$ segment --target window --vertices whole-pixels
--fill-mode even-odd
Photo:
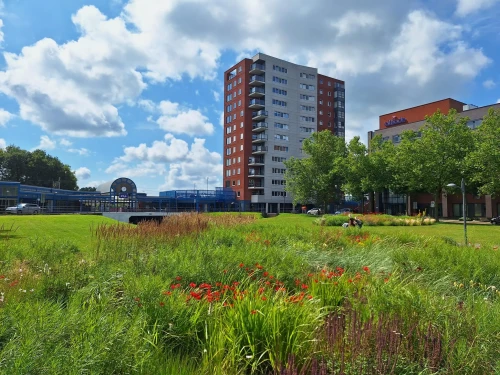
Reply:
[[[281,100],[273,99],[272,101],[273,105],[277,105],[279,106],[286,107],[287,105],[287,103],[286,102]]]
[[[236,181],[234,179],[232,182],[232,186],[235,186],[236,185]]]
[[[226,166],[230,166],[231,164],[231,159],[229,158],[227,159],[226,160]]]
[[[329,101],[328,100],[327,106],[331,106],[332,103]]]
[[[238,95],[241,95],[242,91],[240,88],[238,91]]]
[[[317,109],[313,106],[309,106],[301,105],[300,108],[301,110],[306,111],[314,111]]]
[[[244,122],[240,122],[240,128],[243,128],[244,126]]]
[[[236,147],[234,146],[232,151],[233,151],[234,154],[236,151]]]
[[[321,109],[319,112],[320,115],[323,115],[323,111]]]
[[[226,128],[226,134],[230,134],[231,132],[231,127],[230,126]]]
[[[274,113],[275,118],[276,117],[289,118],[289,114],[287,113],[276,111]]]
[[[331,117],[331,112],[328,112],[328,117]]]
[[[301,127],[299,128],[301,132],[312,133],[314,132],[314,128],[306,127]]]
[[[244,147],[243,149],[243,145],[240,145],[240,151],[243,151]]]
[[[340,101],[335,101],[334,106],[334,108],[345,108],[345,103]]]
[[[238,72],[241,72],[242,71],[242,67],[241,66],[238,68]]]
[[[286,171],[286,169],[282,168],[272,168],[272,173],[277,174],[284,174]]]
[[[237,172],[238,175],[241,174],[241,169],[239,168],[238,167]]]
[[[227,86],[227,91],[231,90],[232,89],[232,85],[230,82]]]
[[[319,104],[322,105],[323,104],[323,100],[319,100]]]
[[[228,75],[228,80],[230,80],[236,76],[237,72],[236,68],[232,70]]]
[[[233,131],[236,131],[236,125],[237,124],[233,125]]]
[[[240,112],[240,117],[243,117],[244,116],[244,112],[242,109]]]
[[[321,119],[319,122],[319,125],[323,126],[321,125],[323,125],[323,121]]]
[[[282,196],[286,197],[286,192],[282,191],[272,191],[272,196]]]
[[[319,94],[323,94],[323,90],[321,88],[319,91]]]
[[[288,135],[275,134],[274,138],[278,140],[288,141],[289,139]]]
[[[331,86],[331,81],[328,81],[328,86]]]
[[[331,127],[331,121],[328,122],[328,127]]]
[[[241,157],[238,157],[237,160],[239,164],[241,161]]]
[[[273,93],[285,96],[287,95],[287,92],[288,91],[277,88],[273,87],[272,91]]]
[[[233,105],[233,109],[236,109],[237,105],[236,103],[233,103],[232,107]]]
[[[338,118],[344,119],[345,117],[345,112],[341,111],[339,111],[338,114]]]
[[[241,106],[241,100],[238,101],[238,106]]]
[[[230,170],[226,170],[226,177],[230,177],[231,175],[231,171]]]
[[[232,160],[232,164],[235,164],[236,159],[234,157]]]
[[[273,156],[272,159],[272,161],[277,162],[282,162],[286,161],[286,158],[285,157],[281,157]]]
[[[314,74],[300,73],[300,78],[313,79],[315,79],[315,75]]]
[[[277,65],[273,65],[273,70],[278,71],[282,73],[287,73],[287,68],[282,67]]]
[[[232,96],[230,93],[228,96],[227,94],[226,101],[228,102],[232,100]]]
[[[240,140],[243,140],[243,136],[244,136],[242,132],[240,135]]]
[[[241,84],[242,80],[241,76],[238,80],[238,84]]]
[[[299,86],[300,89],[313,90],[315,89],[315,86],[313,85],[311,85],[300,83]]]
[[[392,138],[392,142],[395,143],[399,143],[401,140],[401,138],[399,134],[395,134],[397,135],[393,135]]]
[[[286,185],[286,184],[285,180],[272,180],[272,185],[282,185],[280,186]]]
[[[231,123],[232,119],[232,118],[233,117],[229,116],[227,117],[226,118],[226,123]]]
[[[226,151],[226,155],[231,155],[231,148],[227,148]]]
[[[334,98],[345,99],[345,92],[341,91],[335,91],[334,94]]]
[[[332,96],[332,92],[330,91],[329,90],[327,94],[330,98]]]
[[[236,136],[233,136],[233,142],[236,142]]]
[[[337,124],[337,128],[342,129],[344,129],[345,126],[343,122],[342,121],[338,121]]]
[[[235,114],[237,113],[233,114],[233,120],[236,120],[237,114]]]
[[[335,88],[338,88],[345,89],[345,85],[344,84],[336,83],[335,84]]]
[[[274,126],[274,127],[279,129],[288,130],[289,128],[288,124],[279,123],[275,123]]]
[[[288,152],[288,146],[286,146],[274,145],[274,151],[277,151]]]
[[[301,100],[314,101],[316,97],[308,95],[300,94],[300,98]]]
[[[275,76],[273,76],[273,82],[278,82],[276,83],[284,84],[286,85],[287,83],[287,79],[285,79]]]
[[[315,122],[315,118],[314,117],[306,116],[300,116],[300,120],[302,121],[309,122]]]
[[[226,107],[226,112],[230,112],[232,110],[232,106],[230,105]]]

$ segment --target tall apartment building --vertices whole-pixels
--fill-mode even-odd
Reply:
[[[286,168],[283,162],[293,156],[298,158],[306,156],[302,153],[302,141],[316,131],[329,130],[338,136],[345,138],[345,88],[344,81],[318,74],[317,69],[292,63],[260,53],[249,59],[243,59],[224,73],[224,177],[224,187],[235,190],[242,211],[253,210],[272,212],[281,212],[292,209],[292,200],[285,191],[284,173]]]

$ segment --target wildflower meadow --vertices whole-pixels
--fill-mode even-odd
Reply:
[[[26,218],[3,218],[0,234],[0,374],[284,374],[492,374],[500,372],[500,254],[500,228],[485,226],[473,232],[474,242],[465,247],[443,233],[450,231],[460,239],[460,226],[432,223],[441,235],[426,235],[417,231],[425,226],[408,224],[392,233],[381,227],[345,228],[315,224],[315,218],[291,214],[268,218],[246,214],[194,214],[174,216],[159,223],[149,222],[133,226],[93,217],[85,228],[80,222],[91,219],[74,217],[65,226],[79,225],[78,233],[57,237],[23,231]]]

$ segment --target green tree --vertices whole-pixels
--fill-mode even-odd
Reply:
[[[94,192],[96,191],[96,187],[83,187],[79,189],[79,191],[90,192]]]
[[[290,193],[293,198],[294,204],[301,203],[314,203],[326,209],[327,204],[339,198],[340,187],[344,184],[344,175],[346,151],[346,146],[343,139],[335,136],[329,131],[324,131],[313,133],[311,137],[304,140],[302,145],[303,152],[308,156],[302,159],[292,157],[284,163],[287,168],[285,175],[286,185],[286,191]]]
[[[468,118],[458,116],[456,111],[452,109],[447,115],[438,111],[431,116],[427,116],[425,125],[421,128],[421,137],[417,137],[416,133],[405,133],[401,144],[397,147],[396,156],[394,162],[396,187],[407,192],[425,192],[433,194],[436,207],[441,200],[441,195],[447,184],[452,183],[459,184],[461,178],[466,177],[467,169],[466,161],[467,157],[474,148],[472,131],[467,125]],[[434,218],[438,218],[437,208],[434,212]]]
[[[78,190],[77,179],[69,165],[64,164],[56,157],[51,156],[42,150],[35,150],[31,152],[23,150],[16,146],[9,146],[4,150],[0,150],[0,180],[9,181],[17,181],[25,184],[46,187],[59,187],[63,189],[74,190]]]
[[[364,197],[364,193],[368,192],[370,184],[369,177],[369,159],[367,147],[360,141],[360,137],[356,136],[347,144],[347,155],[345,163],[345,175],[343,187],[342,187],[345,192],[351,194],[354,200],[362,201]]]
[[[477,184],[478,192],[482,195],[500,195],[500,112],[490,109],[488,113],[483,119],[481,124],[474,133],[475,148],[469,156],[467,163],[471,171],[470,175],[472,181]]]

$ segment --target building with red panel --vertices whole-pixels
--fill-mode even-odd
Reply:
[[[316,68],[298,65],[260,53],[251,58],[243,59],[224,73],[224,156],[223,179],[225,188],[231,188],[235,191],[242,211],[261,211],[276,213],[292,210],[292,199],[286,194],[284,175],[286,168],[283,162],[292,157],[300,158],[305,156],[302,152],[302,141],[314,132],[326,129],[341,137],[345,137],[345,82],[318,73]]]
[[[454,108],[462,116],[468,118],[468,125],[472,130],[480,125],[483,118],[491,108],[500,110],[500,103],[479,107],[449,98],[393,112],[379,116],[379,126],[377,130],[368,132],[368,141],[381,134],[383,140],[392,142],[396,144],[400,142],[402,133],[407,130],[419,131],[425,124],[425,117],[433,114],[438,110],[445,114]],[[372,204],[372,210],[392,214],[414,214],[426,210],[429,214],[438,209],[438,217],[463,217],[462,193],[443,193],[441,203],[434,202],[432,194],[414,194],[410,195],[396,194],[387,191],[375,194],[375,198]],[[488,195],[481,197],[467,194],[467,212],[469,217],[484,217],[488,218],[500,216],[500,198],[494,198]],[[450,181],[450,183],[457,183],[461,181]]]

